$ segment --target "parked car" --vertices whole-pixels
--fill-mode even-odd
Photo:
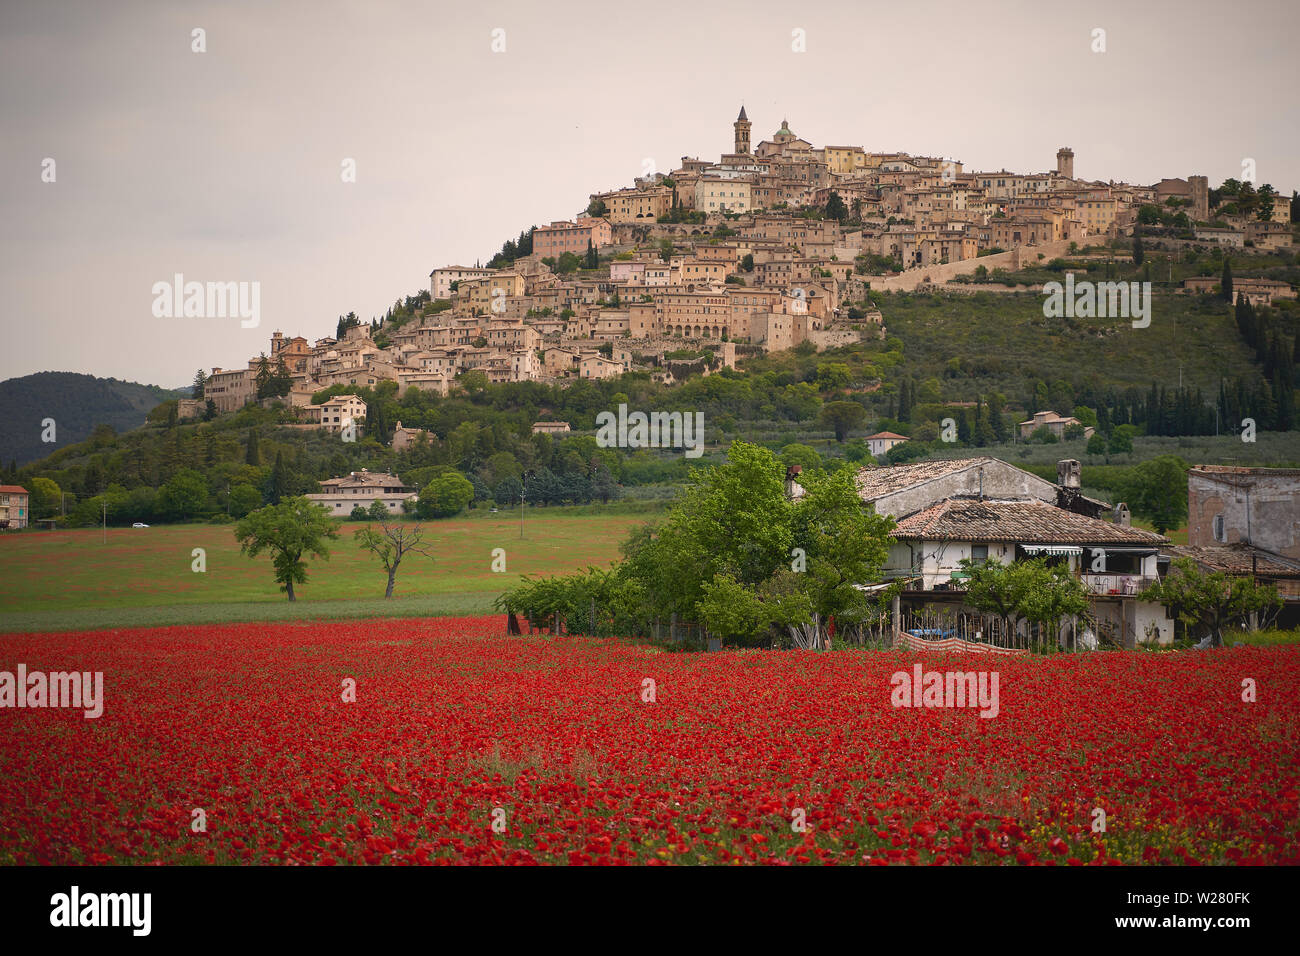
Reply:
[[[136,522],[131,526],[134,528],[149,528],[149,525],[141,522]]]

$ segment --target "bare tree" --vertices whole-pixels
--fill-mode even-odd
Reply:
[[[378,529],[369,524],[355,531],[354,536],[363,550],[372,552],[378,557],[387,575],[386,598],[392,598],[398,567],[405,556],[410,553],[433,557],[422,542],[423,529],[420,524],[405,524],[399,521],[391,522],[383,520],[377,522]]]

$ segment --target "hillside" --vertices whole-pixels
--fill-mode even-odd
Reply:
[[[7,412],[0,419],[0,458],[6,465],[12,460],[25,464],[89,437],[96,425],[107,424],[120,432],[142,425],[147,412],[162,402],[189,394],[155,386],[68,372],[41,372],[0,382],[0,406]],[[53,444],[42,442],[43,419],[55,419],[57,441]]]

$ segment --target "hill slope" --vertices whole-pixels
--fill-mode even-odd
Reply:
[[[88,438],[97,424],[108,424],[120,432],[140,426],[149,410],[169,399],[188,396],[188,392],[70,372],[42,372],[0,382],[0,407],[6,411],[0,418],[0,459],[6,464],[15,458],[20,465],[41,458],[56,450]],[[54,444],[42,442],[42,421],[47,418],[55,419],[57,440]]]

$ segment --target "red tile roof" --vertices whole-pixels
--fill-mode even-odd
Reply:
[[[28,490],[18,485],[0,485],[0,493],[21,494],[26,495],[31,493]]]

